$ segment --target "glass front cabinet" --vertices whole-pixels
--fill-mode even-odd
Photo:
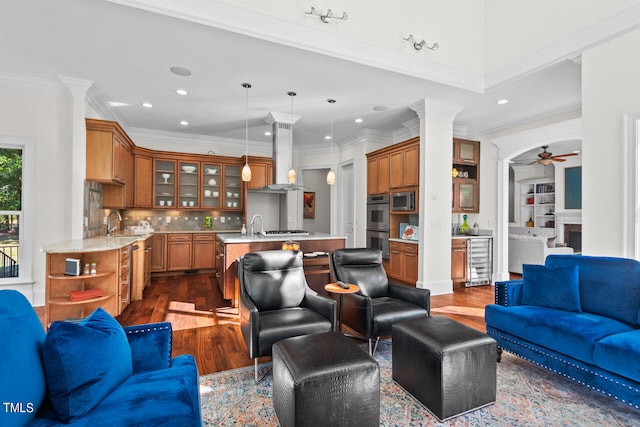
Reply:
[[[220,208],[222,196],[221,190],[222,184],[222,168],[221,164],[206,163],[202,162],[202,189],[203,187],[202,201],[201,205],[205,208]]]
[[[200,166],[199,162],[187,162],[181,161],[179,168],[179,197],[180,207],[184,208],[191,207],[189,208],[199,207],[199,172]]]
[[[176,202],[175,197],[176,175],[176,162],[172,160],[164,160],[156,159],[154,162],[154,194],[155,192],[154,203],[154,207],[173,207]]]

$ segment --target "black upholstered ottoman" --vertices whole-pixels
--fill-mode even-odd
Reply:
[[[365,351],[361,349],[342,334],[335,332],[328,332],[285,339],[274,344],[272,349],[273,365],[273,405],[281,426],[336,426],[340,425],[363,426],[379,426],[380,408],[379,364]]]
[[[494,339],[483,333],[443,316],[433,316],[424,318],[402,321],[392,326],[392,374],[395,381],[423,404],[441,421],[495,402],[496,394],[496,343]]]

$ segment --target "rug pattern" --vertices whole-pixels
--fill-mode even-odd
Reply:
[[[380,363],[381,426],[458,426],[462,427],[515,426],[640,426],[640,411],[589,389],[507,353],[503,353],[502,362],[497,365],[497,403],[440,423],[414,398],[393,382],[391,368],[391,340],[379,342],[375,358]],[[253,366],[201,376],[200,381],[203,426],[250,426],[261,427],[278,425],[271,399],[272,384],[271,363],[263,363],[260,368],[260,376],[265,378],[259,383],[254,383]]]

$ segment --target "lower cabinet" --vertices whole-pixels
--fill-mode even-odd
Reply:
[[[451,239],[451,278],[454,285],[458,284],[462,284],[467,282],[467,239]]]
[[[166,262],[166,252],[167,234],[155,234],[147,240],[150,250],[150,262],[149,264],[150,272],[162,272],[166,271],[167,267]]]
[[[415,286],[418,279],[418,245],[413,243],[407,243],[391,241],[389,245],[389,265],[388,276],[396,281],[401,282]]]
[[[194,232],[193,237],[192,259],[191,268],[194,269],[210,269],[216,267],[216,260],[215,256],[216,252],[216,246],[215,235],[210,233],[204,234],[195,234]]]
[[[169,234],[167,242],[167,271],[195,270],[196,269],[211,269],[215,268],[215,234],[207,233],[182,233],[178,234]]]

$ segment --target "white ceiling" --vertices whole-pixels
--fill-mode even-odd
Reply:
[[[556,114],[580,109],[581,68],[579,63],[566,60],[481,93],[473,92],[417,78],[178,19],[100,0],[22,0],[6,5],[0,17],[0,73],[36,77],[58,81],[58,75],[94,81],[88,96],[106,106],[110,100],[128,104],[108,111],[125,127],[244,139],[245,95],[241,82],[250,82],[253,86],[249,93],[250,140],[271,142],[263,133],[268,127],[263,118],[270,112],[290,113],[291,101],[286,92],[292,90],[298,93],[294,100],[294,114],[302,116],[295,126],[295,143],[304,146],[327,144],[323,137],[329,132],[330,108],[326,100],[334,97],[335,137],[337,141],[348,139],[364,128],[388,133],[403,128],[402,123],[417,117],[408,106],[424,98],[446,101],[466,107],[456,116],[455,125],[473,137]],[[190,77],[175,76],[168,69],[173,66],[183,66],[193,71]],[[175,95],[177,87],[189,90],[188,97]],[[501,97],[511,101],[502,107],[495,103]],[[376,112],[372,107],[386,105],[388,111]],[[141,102],[152,102],[153,109],[142,108]],[[189,127],[179,126],[179,120],[188,120]],[[365,119],[362,124],[353,123],[356,116]]]

